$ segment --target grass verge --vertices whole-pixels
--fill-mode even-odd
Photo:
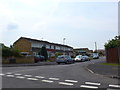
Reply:
[[[120,66],[120,64],[112,63],[100,63],[103,65],[107,65],[116,66]]]

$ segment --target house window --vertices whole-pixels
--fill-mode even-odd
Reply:
[[[51,50],[51,46],[50,44],[50,48]]]
[[[46,47],[46,44],[42,45],[45,47]]]

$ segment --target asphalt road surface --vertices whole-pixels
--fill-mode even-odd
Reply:
[[[102,59],[93,60],[85,62],[81,62],[72,64],[49,65],[45,66],[36,66],[18,67],[3,67],[2,69],[2,73],[0,73],[0,77],[2,77],[2,88],[88,88],[97,89],[102,88],[106,88],[106,90],[116,90],[120,87],[118,84],[118,80],[102,76],[103,75],[98,75],[93,73],[89,70],[88,70],[86,66],[90,64],[94,64],[98,62],[104,62],[104,59],[100,58]]]

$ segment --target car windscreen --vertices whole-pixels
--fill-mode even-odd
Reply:
[[[57,58],[59,59],[60,58],[65,58],[62,56],[58,56]]]
[[[66,59],[71,59],[71,57],[67,57]]]
[[[37,58],[39,58],[39,56],[34,56]]]
[[[44,56],[39,56],[42,58],[44,58]]]
[[[76,56],[76,58],[81,58],[83,56]]]

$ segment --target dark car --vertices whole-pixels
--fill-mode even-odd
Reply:
[[[74,63],[75,62],[74,59],[73,60],[70,56],[66,55],[60,55],[62,56],[58,56],[56,60],[56,61],[58,64],[63,63],[67,64],[70,63]]]
[[[34,56],[34,58],[35,63],[36,63],[40,61],[44,61],[45,58],[43,58],[45,57],[41,55],[38,55]]]

